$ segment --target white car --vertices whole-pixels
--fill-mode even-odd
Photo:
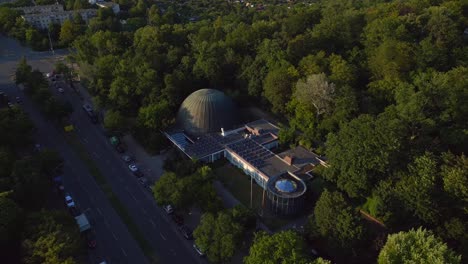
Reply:
[[[64,89],[60,87],[59,86],[58,90],[60,93],[64,93]]]
[[[134,164],[131,164],[127,167],[129,168],[131,172],[137,172],[138,171],[138,167]]]
[[[167,206],[163,206],[163,208],[166,212],[168,214],[172,214],[174,211],[172,205],[165,205]]]
[[[65,197],[65,201],[68,208],[75,207],[75,204],[72,198],[68,193]]]
[[[193,247],[197,253],[198,253],[200,257],[203,257],[205,255],[201,250],[196,244],[193,244]]]

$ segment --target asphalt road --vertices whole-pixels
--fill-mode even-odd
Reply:
[[[96,234],[97,248],[89,251],[89,263],[99,263],[103,261],[110,263],[149,263],[136,242],[128,231],[126,227],[114,210],[104,194],[96,183],[84,164],[65,141],[63,133],[44,118],[30,100],[13,84],[11,77],[21,56],[25,56],[32,66],[43,71],[51,71],[54,61],[67,52],[61,51],[58,55],[51,57],[50,53],[35,53],[18,45],[15,41],[0,36],[0,90],[5,92],[12,100],[17,96],[23,99],[22,107],[29,115],[37,129],[35,136],[38,143],[45,147],[58,151],[65,161],[64,168],[64,182],[65,190],[71,194],[79,208],[88,216]]]
[[[56,95],[72,103],[74,111],[71,118],[76,130],[77,135],[92,157],[103,175],[111,186],[113,191],[126,208],[133,220],[138,226],[145,237],[153,247],[161,263],[207,263],[199,257],[192,247],[193,241],[186,241],[162,209],[157,206],[151,194],[141,186],[118,154],[110,144],[99,125],[92,124],[82,108],[83,100],[69,87],[63,84],[65,91],[63,95],[54,90]],[[44,120],[34,110],[27,99],[24,104],[40,131],[41,139],[58,149],[66,161],[65,187],[75,188],[71,191],[82,208],[90,208],[89,212],[95,220],[105,226],[99,226],[96,222],[96,229],[103,232],[97,232],[98,243],[103,245],[102,249],[104,254],[120,255],[121,259],[110,263],[146,263],[139,250],[135,250],[135,242],[129,235],[127,230],[113,210],[82,162],[76,156],[65,142],[62,133]],[[28,49],[18,48],[18,52],[14,53],[16,43],[0,38],[0,46],[6,44],[7,48],[0,50],[1,54],[8,54],[4,61],[0,57],[0,88],[9,76],[3,67],[14,66],[24,53],[29,63],[44,72],[50,72],[55,61],[50,60],[50,53],[31,53]],[[9,84],[10,91],[14,94],[19,92]],[[14,67],[11,67],[8,72],[14,72]],[[111,252],[106,251],[107,246]]]
[[[192,247],[193,241],[186,241],[178,230],[176,226],[169,217],[162,209],[158,207],[151,193],[140,184],[137,179],[130,171],[127,164],[122,160],[122,155],[115,151],[108,138],[104,135],[104,131],[99,124],[93,124],[88,116],[82,107],[85,102],[73,89],[63,82],[60,82],[60,86],[66,91],[62,94],[55,90],[56,95],[71,103],[74,111],[70,118],[75,127],[76,133],[81,141],[93,158],[101,172],[107,180],[116,195],[124,205],[135,223],[139,226],[141,232],[154,248],[157,256],[161,263],[204,263],[205,261],[199,257]]]

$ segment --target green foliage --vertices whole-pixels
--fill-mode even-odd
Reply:
[[[389,169],[396,169],[397,160],[402,157],[399,151],[402,144],[401,131],[402,127],[398,120],[388,121],[393,116],[390,114],[382,114],[376,118],[369,115],[362,115],[341,127],[340,131],[329,135],[327,142],[327,146],[326,155],[329,160],[331,167],[325,171],[325,176],[330,180],[336,182],[339,188],[345,191],[352,197],[357,197],[368,194],[373,186],[377,181],[388,177]]]
[[[216,215],[208,213],[202,215],[200,223],[194,231],[195,243],[207,256],[210,261],[214,263],[223,263],[229,260],[234,254],[241,241],[244,230],[244,226],[232,216],[232,212],[220,212]]]
[[[291,90],[294,79],[294,73],[291,72],[291,69],[285,68],[279,68],[269,72],[265,78],[264,87],[264,95],[267,100],[271,103],[273,112],[281,113],[284,112],[284,107],[289,100],[291,95]]]
[[[341,193],[337,192],[332,192],[325,190],[321,195],[315,206],[314,210],[315,224],[321,236],[327,239],[332,247],[339,249],[345,256],[350,249],[356,248],[357,243],[363,238],[364,229],[357,214],[347,203]]]
[[[389,235],[386,243],[379,254],[378,261],[379,264],[408,263],[460,263],[460,256],[458,256],[444,243],[438,238],[433,235],[431,231],[420,228],[416,230],[413,229],[407,232],[401,232]]]
[[[255,264],[266,263],[270,264],[277,263],[285,264],[290,263],[309,263],[305,255],[305,244],[301,237],[293,231],[283,231],[272,235],[268,235],[262,232],[255,234],[255,238],[249,252],[248,256],[244,258],[244,263],[249,264]]]
[[[79,230],[74,220],[67,212],[42,210],[40,212],[31,214],[26,220],[24,235],[25,239],[22,244],[24,252],[23,261],[28,264],[45,263],[57,264],[62,263],[72,264],[77,262],[71,256],[79,251],[82,242],[79,236]]]
[[[160,205],[169,204],[173,205],[179,208],[187,208],[196,203],[199,207],[208,212],[217,212],[222,206],[220,198],[217,195],[212,183],[213,178],[213,174],[210,167],[206,166],[198,168],[196,172],[190,175],[177,175],[173,172],[165,172],[152,188],[156,200]]]
[[[30,144],[32,140],[32,134],[33,126],[31,122],[25,113],[21,109],[17,108],[13,108],[11,109],[0,109],[0,131],[2,131],[0,139],[0,145],[12,149]]]
[[[125,118],[123,116],[119,111],[113,110],[107,110],[104,119],[104,127],[109,130],[114,131],[118,131],[122,132],[126,130],[127,127]]]
[[[21,210],[17,204],[12,200],[6,197],[0,197],[0,244],[3,249],[12,247],[7,244],[13,243],[19,239],[18,232],[19,234],[21,223]]]

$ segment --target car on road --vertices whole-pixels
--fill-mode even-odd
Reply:
[[[70,194],[66,194],[65,197],[65,202],[68,208],[75,207],[75,203],[74,203],[73,199]]]
[[[22,99],[18,96],[15,98],[17,103],[19,104],[22,103]]]
[[[199,255],[201,257],[205,256],[205,255],[201,250],[196,244],[193,244],[193,247],[195,250]]]
[[[187,226],[183,225],[179,227],[179,229],[182,234],[187,240],[191,240],[193,239],[193,235],[191,230]]]
[[[117,152],[122,153],[123,153],[125,152],[125,148],[120,144],[116,146],[116,148]]]
[[[144,177],[144,174],[140,171],[142,170],[138,170],[132,173],[138,178],[140,178]]]
[[[96,236],[94,230],[91,229],[91,230],[86,231],[85,236],[88,247],[92,249],[96,248],[96,244],[97,244],[96,240]]]
[[[130,171],[134,173],[138,171],[138,167],[134,164],[133,163],[131,164],[127,167],[131,170]]]
[[[146,189],[151,191],[151,187],[149,181],[146,177],[141,177],[138,179],[141,185]]]
[[[179,226],[183,225],[184,223],[184,218],[179,214],[174,213],[171,218],[172,218],[173,221]]]
[[[132,156],[128,155],[123,155],[122,158],[122,160],[126,162],[127,163],[129,163],[135,160],[134,159]]]
[[[75,217],[81,214],[80,210],[74,206],[69,208],[70,214],[74,217]]]
[[[7,104],[9,108],[15,107],[14,106],[14,104],[12,102],[8,102]]]
[[[163,206],[163,208],[166,212],[168,214],[172,214],[174,211],[173,207],[171,206],[173,205],[167,205]]]
[[[85,111],[89,112],[93,112],[93,110],[92,106],[86,103],[84,104],[82,105],[84,106],[82,106]]]
[[[61,87],[59,87],[58,90],[60,93],[64,93],[64,89]]]

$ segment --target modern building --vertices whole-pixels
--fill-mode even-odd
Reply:
[[[311,172],[314,167],[325,162],[322,158],[302,147],[297,147],[278,154],[271,151],[278,146],[278,136],[279,128],[273,124],[263,119],[239,125],[236,116],[238,111],[231,99],[219,91],[211,89],[202,89],[191,94],[182,104],[178,114],[176,127],[169,131],[165,132],[166,137],[186,155],[192,159],[208,162],[213,162],[224,157],[232,164],[241,169],[266,191],[266,205],[273,212],[280,215],[290,215],[298,213],[304,205],[305,194],[307,190],[305,182],[313,177]]]
[[[33,6],[17,8],[18,10],[22,10],[25,14],[21,16],[24,20],[34,27],[43,30],[48,28],[50,23],[58,24],[62,25],[66,20],[72,20],[75,13],[80,14],[83,20],[87,23],[89,20],[97,15],[97,9],[86,9],[76,10],[64,11],[63,6],[59,4],[54,5]]]
[[[47,13],[60,12],[64,11],[63,5],[59,4],[55,4],[51,5],[41,5],[29,6],[14,8],[15,10],[19,10],[23,11],[24,14],[30,14]]]

